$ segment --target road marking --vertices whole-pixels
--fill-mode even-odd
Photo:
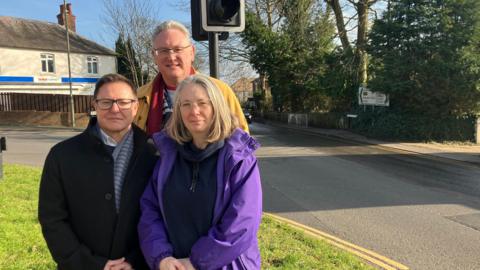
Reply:
[[[304,232],[304,233],[323,240],[337,247],[353,254],[374,265],[386,270],[408,270],[408,267],[400,263],[379,254],[372,251],[353,244],[326,233],[291,220],[271,213],[264,212],[264,215],[285,223],[300,230]]]

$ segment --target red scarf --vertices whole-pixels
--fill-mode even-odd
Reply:
[[[163,91],[165,84],[162,77],[160,73],[154,78],[153,85],[152,84],[151,102],[149,111],[147,119],[147,128],[146,133],[150,136],[154,133],[160,131],[162,126],[163,114],[163,108],[164,100]]]
[[[153,82],[152,89],[151,98],[151,102],[149,111],[147,119],[147,128],[146,132],[150,137],[153,133],[161,131],[163,124],[163,117],[164,95],[164,91],[165,87],[169,88],[165,83],[160,73],[158,73]],[[192,68],[190,72],[190,76],[191,75],[195,74],[195,70]]]

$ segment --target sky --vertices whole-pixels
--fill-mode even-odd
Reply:
[[[114,44],[117,37],[102,20],[104,12],[103,0],[69,0],[65,1],[72,4],[72,12],[76,17],[76,27],[77,33],[110,49],[114,49]],[[21,18],[52,22],[57,23],[57,16],[60,11],[60,5],[63,4],[63,0],[0,0],[0,16],[9,16]],[[174,19],[186,24],[190,24],[190,12],[180,10],[173,5],[179,0],[150,0],[155,8],[159,11],[158,18],[159,21],[170,19]]]

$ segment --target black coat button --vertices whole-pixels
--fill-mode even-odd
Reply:
[[[105,197],[106,200],[111,200],[112,198],[112,194],[110,193],[106,193],[104,197]]]

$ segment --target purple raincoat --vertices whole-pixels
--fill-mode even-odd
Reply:
[[[262,197],[260,177],[256,158],[253,153],[260,145],[244,131],[237,128],[229,139],[225,140],[225,146],[219,151],[217,166],[217,191],[212,226],[206,235],[198,239],[191,249],[190,261],[197,270],[212,269],[260,269],[260,255],[257,238],[257,233],[261,219],[262,209]],[[141,248],[147,262],[151,269],[157,269],[161,260],[173,254],[172,247],[168,240],[166,224],[164,220],[162,199],[159,197],[177,156],[176,142],[162,132],[154,135],[154,141],[160,152],[160,157],[155,168],[152,178],[141,199],[141,209],[142,213],[138,227]]]

